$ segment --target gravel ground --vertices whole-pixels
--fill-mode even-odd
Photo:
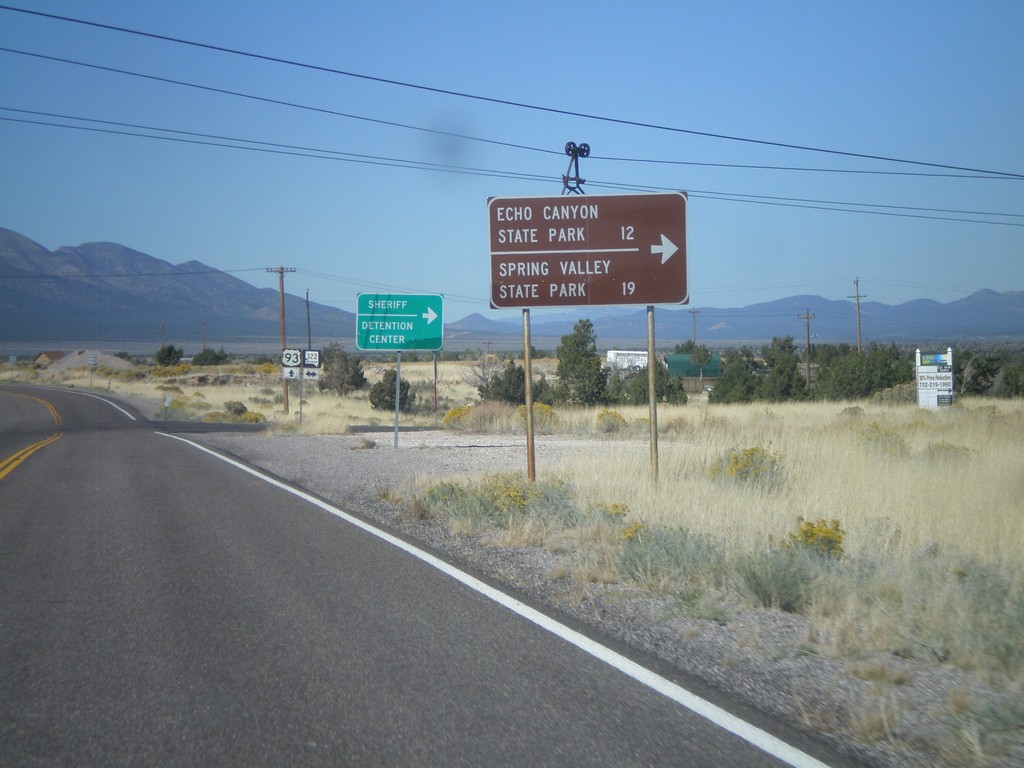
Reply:
[[[461,434],[441,430],[401,431],[396,451],[393,431],[336,436],[286,436],[263,434],[211,433],[194,435],[194,440],[238,457],[313,492],[340,507],[376,521],[518,591],[536,603],[545,604],[741,698],[765,712],[827,735],[843,750],[874,766],[1024,766],[1024,745],[1018,742],[1000,750],[976,750],[977,730],[953,715],[961,701],[975,708],[988,702],[1004,712],[1013,702],[962,670],[892,657],[876,660],[884,664],[885,680],[870,674],[855,675],[850,663],[810,653],[808,623],[800,616],[738,606],[722,621],[680,617],[668,600],[620,585],[595,585],[556,577],[566,555],[535,548],[501,548],[478,538],[453,535],[443,521],[411,519],[381,497],[416,476],[433,478],[525,469],[526,455],[523,437]],[[607,442],[538,437],[535,450],[538,474],[552,472],[571,454],[615,448]],[[860,669],[871,668],[869,659],[860,661]]]

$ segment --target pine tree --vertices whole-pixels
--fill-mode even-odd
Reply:
[[[557,394],[558,400],[567,404],[590,406],[606,402],[607,374],[601,364],[601,359],[597,351],[593,324],[587,319],[581,319],[576,324],[571,334],[563,336],[556,352],[559,362],[556,371],[558,377]]]

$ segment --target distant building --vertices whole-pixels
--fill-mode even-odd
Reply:
[[[32,360],[33,365],[37,367],[46,367],[55,362],[59,361],[65,357],[65,353],[62,351],[42,351],[35,356]]]
[[[645,351],[635,351],[609,350],[606,355],[606,364],[608,368],[615,370],[637,370],[647,367],[648,353]]]
[[[717,353],[712,353],[710,362],[702,366],[694,363],[690,354],[672,354],[665,356],[666,364],[670,375],[686,378],[706,378],[716,379],[720,377],[722,373],[721,355]]]

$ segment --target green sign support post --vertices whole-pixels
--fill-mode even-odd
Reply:
[[[439,351],[443,348],[443,296],[436,294],[362,294],[357,295],[357,327],[356,348],[363,351],[396,351],[395,414],[394,447],[398,447],[400,399],[400,371],[402,350]]]

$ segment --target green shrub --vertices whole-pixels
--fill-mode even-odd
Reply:
[[[229,357],[222,346],[217,352],[210,348],[205,348],[201,351],[193,356],[192,360],[192,364],[196,366],[208,366],[221,365],[229,361]]]
[[[909,454],[909,447],[905,438],[899,433],[894,430],[885,428],[876,422],[872,422],[861,432],[861,440],[867,447],[884,455],[903,457]]]
[[[459,406],[448,411],[443,420],[444,428],[480,432],[502,432],[515,431],[524,423],[517,418],[516,409],[507,403],[488,401],[473,405]]]
[[[185,363],[176,363],[178,364],[167,366],[161,366],[154,368],[151,372],[151,376],[159,378],[166,378],[183,375],[189,373],[191,369],[189,365]]]
[[[899,656],[952,664],[979,672],[1000,684],[1019,679],[1024,670],[1024,583],[1018,563],[987,564],[966,553],[928,549],[926,553],[896,567],[890,557],[878,556],[830,562],[820,558],[809,558],[816,568],[814,612],[834,622],[831,607],[842,603],[843,625],[836,636],[842,637],[841,650],[849,654],[863,653],[866,648]],[[865,626],[873,627],[869,634],[860,634]]]
[[[500,516],[513,516],[524,512],[535,495],[536,490],[524,475],[512,473],[507,473],[489,476],[478,487],[478,491],[486,501],[490,503]]]
[[[746,588],[758,606],[797,614],[805,609],[811,597],[810,590],[814,575],[813,561],[797,547],[786,548],[772,547],[762,551],[739,557],[736,570]]]
[[[925,450],[923,458],[928,462],[941,463],[958,463],[966,460],[970,458],[971,452],[969,448],[947,442],[931,443]]]
[[[834,519],[830,521],[820,519],[815,522],[798,517],[799,527],[797,533],[790,533],[788,537],[787,546],[798,548],[806,552],[826,557],[838,559],[843,556],[843,544],[846,531],[841,528],[839,521]]]
[[[709,538],[684,530],[659,527],[646,527],[637,522],[623,530],[622,538],[624,543],[617,561],[617,567],[620,573],[643,586],[664,591],[684,586],[690,590],[697,588],[703,589],[710,584],[721,585],[727,578],[728,571],[723,551]]]
[[[177,397],[173,397],[170,403],[166,407],[167,412],[175,412],[180,415],[181,415],[188,411],[190,407],[190,403],[185,399]]]
[[[535,431],[542,432],[546,432],[555,428],[558,424],[558,418],[554,408],[552,406],[542,403],[534,402],[533,406],[534,426]],[[517,406],[517,412],[524,424],[525,423],[526,413],[526,405]]]
[[[398,408],[400,412],[410,412],[416,400],[416,396],[411,390],[410,382],[406,379],[399,379],[396,369],[386,369],[381,381],[374,384],[370,389],[369,400],[371,407],[375,410],[395,410],[395,398],[396,381],[398,385]]]
[[[156,362],[159,366],[168,367],[175,366],[180,363],[183,356],[183,349],[170,344],[165,344],[159,348],[155,355]]]
[[[447,481],[431,487],[423,495],[423,502],[433,516],[467,523],[475,529],[497,528],[503,529],[526,518],[534,518],[549,524],[568,526],[577,524],[582,518],[574,499],[572,489],[562,480],[549,480],[532,483],[523,474],[508,473],[489,476],[477,482],[464,484]]]
[[[573,527],[578,525],[584,520],[584,515],[576,503],[574,491],[568,483],[559,479],[551,479],[531,484],[532,493],[526,511],[529,516],[545,521],[546,523],[562,527]]]
[[[224,404],[225,410],[207,413],[202,420],[207,423],[229,423],[248,424],[265,423],[265,418],[261,413],[248,411],[245,405],[238,401],[229,401]],[[193,406],[200,405],[206,408],[211,407],[204,403],[193,404]]]
[[[872,396],[872,401],[877,403],[888,404],[917,403],[917,387],[914,381],[897,384],[888,388],[875,392]]]
[[[442,426],[447,429],[456,429],[460,428],[473,409],[472,405],[464,405],[453,408],[446,412],[442,420]]]
[[[610,521],[622,520],[629,514],[629,507],[625,504],[616,502],[614,503],[600,503],[595,505],[595,511],[602,517]]]
[[[627,423],[626,419],[615,410],[604,409],[599,412],[595,418],[595,427],[599,433],[607,434],[617,432],[626,427]]]
[[[224,410],[232,416],[238,417],[243,415],[248,411],[247,406],[243,403],[239,401],[228,401],[224,403]]]
[[[731,449],[709,471],[710,477],[772,485],[781,480],[782,475],[780,457],[776,454],[758,446],[741,449]]]

